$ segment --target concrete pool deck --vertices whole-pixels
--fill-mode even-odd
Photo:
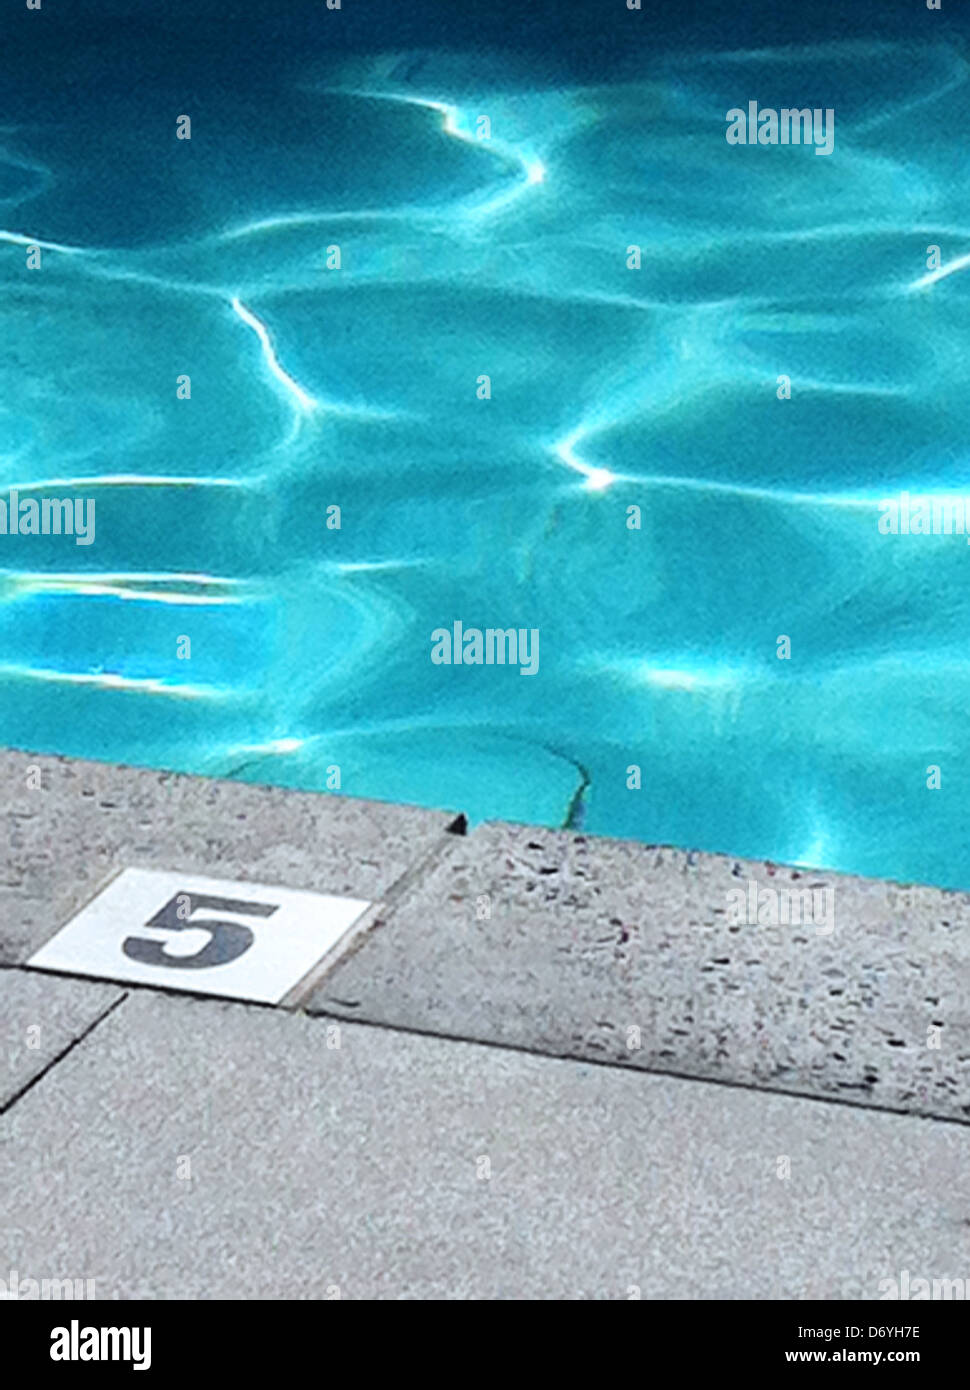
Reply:
[[[967,896],[501,823],[464,830],[460,815],[6,751],[0,754],[6,832],[0,888],[0,1007],[6,1055],[0,1065],[0,1263],[25,1278],[95,1279],[99,1297],[320,1297],[879,1298],[883,1279],[961,1277],[970,1266],[970,1024],[965,1003]],[[366,899],[372,906],[277,1008],[188,995],[163,971],[158,986],[41,972],[26,962],[123,869],[150,869]],[[834,911],[796,922],[783,892],[807,889]],[[762,923],[736,920],[742,900],[762,912]]]

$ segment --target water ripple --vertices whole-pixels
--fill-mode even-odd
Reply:
[[[964,133],[970,123],[968,65],[961,43],[905,40],[670,54],[617,44],[608,71],[568,81],[549,54],[402,52],[307,61],[269,101],[246,101],[230,87],[209,93],[190,145],[161,153],[135,126],[5,125],[0,141],[0,462],[6,491],[96,500],[97,544],[67,552],[64,536],[0,535],[0,690],[7,737],[23,745],[204,771],[573,825],[582,802],[585,829],[970,887],[970,856],[962,821],[970,600],[965,537],[879,534],[879,501],[900,492],[967,496],[970,217]],[[724,111],[751,98],[836,108],[836,152],[727,147]],[[496,667],[433,667],[429,634],[457,622],[540,630],[540,677]],[[943,791],[927,792],[927,767],[943,764]]]

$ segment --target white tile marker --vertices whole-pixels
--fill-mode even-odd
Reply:
[[[320,960],[372,904],[363,900],[171,872],[126,869],[28,960],[31,967],[265,1003],[278,1003]]]

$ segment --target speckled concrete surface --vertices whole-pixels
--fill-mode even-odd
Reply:
[[[0,794],[8,830],[0,879],[0,964],[24,961],[122,867],[164,868],[359,896],[378,903],[339,947],[286,1000],[319,1012],[436,1034],[970,1122],[970,903],[968,896],[806,871],[503,824],[478,827],[468,838],[447,834],[452,814],[15,753],[0,756]],[[746,903],[751,883],[754,893],[817,892],[820,920],[790,924],[732,920],[732,893]]]
[[[435,1033],[685,1075],[716,1079],[968,1121],[970,1112],[970,898],[929,888],[903,889],[896,885],[555,832],[492,823],[451,844],[448,852],[405,892],[352,957],[347,957],[315,992],[309,1009]],[[806,925],[750,925],[731,922],[731,895],[751,882],[769,890],[830,887],[834,898],[820,899],[819,922]],[[834,931],[823,922],[825,902],[834,902]]]
[[[879,1282],[907,1270],[922,1277],[963,1276],[970,1267],[970,1129],[961,1126],[489,1048],[238,1005],[135,992],[5,1114],[0,1152],[0,1267],[31,1277],[94,1278],[98,1297],[400,1298],[879,1298]]]
[[[124,867],[168,869],[347,895],[373,901],[386,898],[393,885],[442,843],[455,814],[58,758],[0,751],[0,809],[5,825],[0,872],[0,963],[21,964]]]
[[[99,983],[47,977],[20,970],[0,968],[0,1111],[91,1028],[125,995],[121,988]]]

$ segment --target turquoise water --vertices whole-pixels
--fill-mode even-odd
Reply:
[[[368,796],[800,863],[970,887],[967,829],[970,559],[966,536],[880,535],[877,502],[900,491],[970,493],[967,459],[970,212],[966,157],[970,86],[962,42],[930,20],[913,36],[682,51],[618,44],[594,74],[537,52],[283,46],[267,74],[250,51],[245,83],[208,75],[204,52],[178,81],[164,53],[118,83],[117,57],[80,44],[34,117],[0,127],[0,495],[94,498],[97,539],[85,547],[64,536],[0,536],[1,742],[18,746],[315,789]],[[747,103],[835,108],[836,150],[728,147],[724,112]],[[432,631],[455,623],[539,630],[540,670],[431,664]],[[29,107],[34,75],[13,64],[14,106]],[[948,273],[927,278],[927,247],[936,244]],[[174,139],[181,113],[192,114],[192,141]],[[776,399],[778,375],[791,376],[792,400]],[[26,269],[27,246],[40,244],[41,269]]]

